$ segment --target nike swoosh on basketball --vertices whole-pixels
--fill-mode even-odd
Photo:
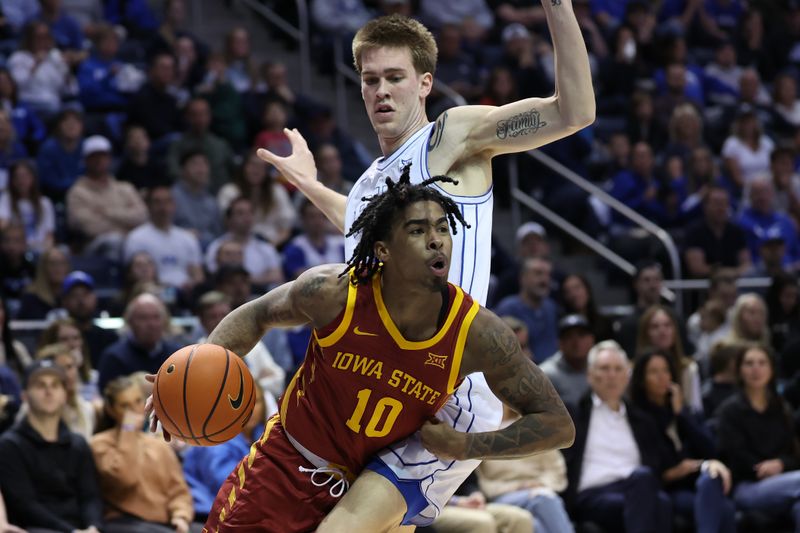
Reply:
[[[373,333],[365,332],[359,329],[359,326],[357,326],[353,329],[353,333],[357,335],[364,336],[378,336],[378,334]]]
[[[243,398],[243,377],[241,369],[239,367],[240,383],[238,395],[236,399],[231,398],[231,397],[228,393],[227,397],[231,406],[234,410],[238,410],[241,406]]]

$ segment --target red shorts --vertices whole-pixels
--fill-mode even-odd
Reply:
[[[319,487],[312,484],[310,474],[301,472],[298,467],[315,468],[293,446],[288,440],[279,419],[276,415],[269,420],[262,438],[252,446],[250,453],[227,478],[219,491],[204,528],[204,533],[244,532],[297,533],[313,532],[339,500],[329,494],[330,485]]]

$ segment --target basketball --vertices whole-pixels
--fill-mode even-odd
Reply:
[[[154,410],[164,429],[176,438],[196,446],[211,446],[225,442],[238,435],[251,416],[256,400],[254,381],[244,361],[235,354],[220,346],[211,344],[197,344],[184,347],[172,354],[162,365],[157,373],[152,392]]]

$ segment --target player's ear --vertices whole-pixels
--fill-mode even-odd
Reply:
[[[433,75],[428,72],[421,75],[420,88],[420,97],[425,98],[429,95],[432,89],[433,83]]]
[[[376,241],[374,247],[374,254],[376,258],[380,261],[385,263],[389,259],[390,255],[388,247],[386,241]]]

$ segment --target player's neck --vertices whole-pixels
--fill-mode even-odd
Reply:
[[[378,135],[378,140],[384,157],[388,157],[404,144],[409,139],[422,128],[426,126],[429,122],[429,121],[422,107],[419,117],[413,121],[412,125],[399,135],[395,137],[385,137],[379,134]]]
[[[384,303],[391,319],[404,338],[410,341],[422,341],[431,338],[438,329],[438,320],[443,302],[442,293],[438,291],[431,291],[428,287],[411,288],[402,283],[393,283],[391,278],[387,279],[384,273],[381,283],[381,292]]]

